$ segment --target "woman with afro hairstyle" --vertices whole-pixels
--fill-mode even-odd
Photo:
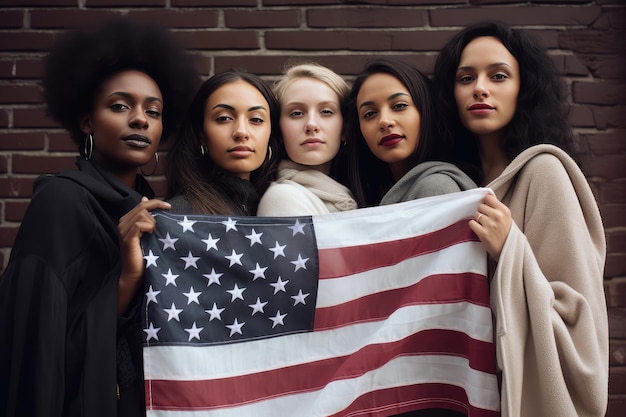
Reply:
[[[156,169],[158,145],[174,132],[199,80],[193,61],[165,28],[121,18],[108,21],[89,30],[71,31],[60,36],[47,58],[43,80],[44,96],[49,114],[68,131],[78,147],[77,170],[39,177],[34,184],[33,197],[25,214],[6,269],[0,282],[0,416],[87,416],[91,417],[140,416],[145,414],[142,366],[142,333],[137,313],[141,298],[138,289],[142,281],[144,262],[139,240],[142,233],[149,233],[155,228],[150,210],[170,208],[168,204],[156,199],[148,183],[138,172],[144,164],[149,171]]]
[[[187,213],[250,216],[255,215],[260,196],[267,188],[275,174],[278,158],[278,138],[276,132],[278,128],[279,105],[269,85],[263,79],[249,72],[233,68],[214,75],[204,82],[194,97],[182,126],[180,137],[168,152],[168,163],[166,169],[168,188],[167,196],[173,214],[183,214]]]
[[[597,204],[586,179],[575,160],[573,133],[568,123],[564,84],[546,50],[527,33],[497,22],[484,22],[467,27],[454,36],[441,50],[434,67],[436,96],[443,135],[458,163],[481,185],[490,187],[496,195],[486,195],[469,224],[484,245],[491,258],[491,304],[495,317],[495,339],[498,365],[502,373],[501,398],[502,416],[603,416],[606,410],[608,389],[608,325],[603,280],[606,245],[604,231]]]

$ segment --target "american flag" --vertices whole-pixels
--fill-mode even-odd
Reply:
[[[317,216],[269,218],[204,215],[177,215],[155,211],[156,231],[141,238],[146,262],[144,325],[144,368],[148,416],[273,416],[386,416],[427,408],[446,408],[478,417],[499,416],[499,398],[485,250],[466,224],[488,189],[478,189],[391,205]]]

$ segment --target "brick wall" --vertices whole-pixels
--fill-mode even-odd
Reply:
[[[137,18],[158,21],[172,28],[196,58],[199,70],[206,76],[233,66],[243,67],[272,81],[289,59],[313,59],[334,69],[348,78],[360,70],[365,61],[375,55],[398,56],[429,72],[437,51],[450,36],[464,25],[480,19],[499,19],[530,31],[548,47],[570,87],[572,105],[571,122],[593,153],[585,170],[602,210],[608,245],[605,275],[611,334],[610,404],[607,416],[621,416],[626,405],[626,214],[626,90],[625,63],[626,5],[624,0],[543,0],[527,1],[505,0],[314,0],[0,0],[0,268],[5,266],[21,219],[30,197],[33,180],[41,173],[54,173],[73,166],[75,150],[67,135],[46,117],[41,104],[39,78],[42,73],[41,59],[58,32],[79,24],[89,23],[114,14],[128,14]],[[164,178],[158,175],[151,180],[158,192],[164,193]]]

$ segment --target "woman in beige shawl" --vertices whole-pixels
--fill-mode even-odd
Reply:
[[[573,158],[573,133],[568,125],[563,84],[546,51],[527,34],[500,23],[488,22],[470,26],[453,37],[442,50],[435,65],[435,82],[444,138],[448,138],[456,162],[468,172],[478,184],[492,188],[495,195],[486,196],[469,225],[483,243],[493,262],[491,301],[495,319],[497,358],[502,373],[501,406],[503,416],[602,416],[606,413],[608,376],[608,327],[603,285],[603,274],[606,244],[598,208],[586,179]]]

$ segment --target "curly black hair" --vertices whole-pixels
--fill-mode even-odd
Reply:
[[[153,23],[141,22],[122,16],[101,22],[98,26],[65,32],[58,38],[45,60],[45,72],[42,80],[44,97],[48,114],[65,128],[81,150],[85,137],[80,128],[81,118],[92,111],[99,88],[106,79],[115,74],[128,69],[141,71],[150,76],[160,88],[164,102],[162,143],[175,132],[186,111],[200,80],[193,57],[186,52],[167,28]]]

